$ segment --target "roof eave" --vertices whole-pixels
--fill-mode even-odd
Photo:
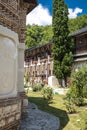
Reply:
[[[27,14],[30,12],[38,5],[38,1],[36,0],[25,0],[23,1],[31,5],[27,10]]]
[[[83,34],[87,32],[87,26],[83,28],[78,30],[75,32],[69,35],[71,37],[75,37],[75,36]]]

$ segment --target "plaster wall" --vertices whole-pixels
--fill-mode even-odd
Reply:
[[[1,24],[0,26],[0,98],[11,97],[15,97],[17,94],[17,74],[18,66],[17,68],[18,60],[18,43],[19,45],[18,40],[18,34],[5,27],[4,28]]]

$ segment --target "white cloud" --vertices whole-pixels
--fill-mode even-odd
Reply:
[[[83,10],[82,9],[77,7],[78,8],[72,9],[70,8],[68,9],[69,13],[68,17],[71,18],[76,18],[79,13],[82,13]]]
[[[26,24],[30,24],[30,25],[34,24],[39,25],[48,25],[52,24],[52,16],[50,14],[48,9],[43,7],[40,3],[34,10],[27,15],[26,20]],[[68,9],[69,13],[68,17],[71,18],[76,18],[80,12],[81,14],[83,10],[80,8],[76,7],[75,9],[70,8]]]
[[[43,7],[40,3],[32,12],[28,14],[26,20],[26,24],[30,24],[30,25],[34,24],[41,25],[48,25],[52,24],[52,16],[50,14],[48,9]]]

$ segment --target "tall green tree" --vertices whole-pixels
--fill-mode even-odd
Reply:
[[[70,76],[71,70],[71,66],[73,62],[73,57],[72,53],[73,43],[70,38],[69,36],[68,21],[68,10],[67,6],[64,2],[64,0],[53,0],[53,19],[52,23],[53,27],[53,42],[54,44],[53,49],[54,65],[54,72],[55,76],[59,79],[64,79],[65,83],[66,86],[66,80],[67,76]]]

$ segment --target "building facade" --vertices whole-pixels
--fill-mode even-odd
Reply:
[[[29,80],[30,80],[29,82],[33,84],[34,83],[39,82],[45,79],[48,83],[48,78],[49,76],[53,76],[53,63],[52,48],[52,44],[54,43],[50,43],[37,47],[35,47],[28,49],[25,50],[25,64],[24,62],[25,73],[29,72]],[[74,48],[74,52],[73,56],[74,60],[73,71],[77,69],[81,66],[85,64],[87,65],[87,27],[86,27],[84,28],[83,28],[75,32],[71,35],[69,36],[72,37],[74,40],[74,44],[75,44]]]
[[[24,67],[24,58],[25,40],[26,21],[26,14],[30,12],[37,4],[37,1],[35,0],[0,0],[0,130],[18,130],[19,128],[19,123],[21,118],[21,114],[24,113],[28,104],[28,101],[24,91]]]
[[[73,69],[75,70],[79,68],[77,67],[80,67],[84,65],[87,65],[87,27],[80,29],[79,30],[75,32],[71,35],[74,40],[75,45],[74,52],[74,57],[73,55],[74,59],[74,68]]]
[[[35,47],[25,50],[25,64],[24,62],[25,73],[27,73],[28,71],[29,75],[29,82],[32,84],[43,81],[44,79],[46,83],[48,81],[48,77],[53,75],[53,59],[51,51],[52,53],[52,43],[47,43],[49,44],[42,45],[38,47]]]

